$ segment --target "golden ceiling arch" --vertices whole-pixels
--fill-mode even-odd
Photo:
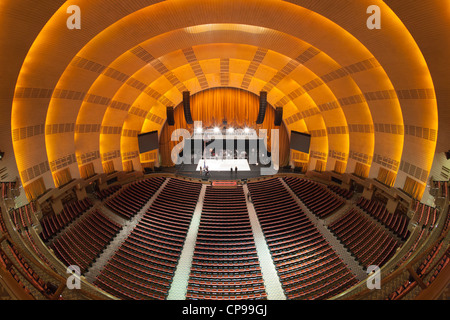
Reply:
[[[398,174],[395,186],[402,187],[409,173],[399,170],[403,162],[421,168],[421,174],[412,177],[423,184],[430,170],[436,145],[437,121],[437,108],[433,85],[425,60],[410,34],[392,10],[381,1],[357,1],[341,11],[333,0],[313,4],[309,1],[237,1],[177,0],[160,2],[86,1],[66,1],[47,23],[35,40],[25,60],[18,78],[12,112],[12,131],[45,124],[45,134],[13,142],[17,164],[20,174],[48,160],[50,171],[40,174],[48,188],[55,186],[51,174],[68,166],[76,178],[79,164],[94,162],[97,172],[101,172],[101,160],[105,157],[119,157],[132,152],[136,133],[148,128],[160,128],[165,118],[164,105],[177,105],[181,100],[181,91],[187,89],[194,93],[207,88],[226,85],[244,88],[255,93],[268,88],[270,104],[284,106],[284,120],[290,129],[302,128],[316,133],[313,151],[328,160],[327,170],[332,170],[336,159],[348,161],[347,172],[353,172],[356,162],[371,165],[370,177],[376,177],[380,166]],[[367,17],[365,10],[371,4],[379,5],[383,13],[383,26],[379,31],[368,30],[365,24]],[[65,26],[68,15],[65,9],[73,3],[83,9],[81,30],[68,30]],[[405,132],[411,126],[429,134],[422,139]],[[21,175],[24,186],[34,181]]]

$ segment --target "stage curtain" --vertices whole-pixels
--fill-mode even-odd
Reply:
[[[326,163],[325,161],[317,160],[316,163],[315,167],[315,171],[320,172],[321,172],[325,171],[326,167]]]
[[[64,185],[72,180],[72,179],[69,168],[67,168],[53,173],[53,177],[55,184],[56,187],[60,187],[60,186]]]
[[[94,163],[89,163],[83,166],[79,167],[81,178],[86,179],[87,179],[95,175]]]
[[[109,174],[114,172],[115,170],[114,166],[114,162],[112,160],[110,161],[104,162],[102,163],[103,171],[104,173]]]
[[[338,173],[339,174],[343,174],[345,171],[347,164],[344,162],[340,161],[336,161],[335,164],[334,172]]]
[[[362,163],[358,162],[357,162],[355,166],[354,174],[359,177],[364,178],[368,178],[370,170],[370,167]]]
[[[403,189],[406,193],[410,194],[414,199],[420,199],[422,196],[425,189],[425,185],[422,184],[409,177],[407,177]]]
[[[223,120],[227,121],[226,127],[242,128],[247,127],[254,129],[258,133],[259,129],[268,129],[267,150],[271,151],[271,129],[279,129],[280,168],[289,164],[289,138],[287,130],[283,123],[281,126],[275,126],[274,122],[275,118],[275,109],[269,105],[267,105],[264,123],[257,127],[256,121],[259,110],[259,97],[256,95],[247,91],[235,88],[216,88],[203,91],[192,96],[190,102],[191,114],[194,121],[202,121],[203,128],[219,126],[221,129],[224,125]],[[175,108],[174,114],[175,126],[164,125],[160,137],[160,144],[161,162],[162,166],[173,166],[174,164],[171,159],[171,151],[180,141],[172,142],[171,139],[172,132],[177,129],[186,129],[193,133],[193,125],[188,125],[185,120],[184,115],[183,105],[181,104]]]
[[[25,186],[24,189],[27,198],[30,202],[33,200],[37,199],[38,197],[46,192],[46,188],[42,177],[38,179]]]
[[[377,180],[386,185],[392,187],[394,184],[396,177],[396,173],[393,172],[382,167],[380,167],[380,171],[379,169]]]
[[[127,160],[129,161],[124,161],[123,164],[123,170],[126,172],[132,172],[134,170],[133,165],[133,164],[132,160]]]

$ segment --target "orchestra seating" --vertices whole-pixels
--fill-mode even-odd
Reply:
[[[384,225],[397,235],[403,240],[406,240],[409,236],[410,233],[408,229],[409,222],[409,218],[405,215],[397,212],[395,213],[389,213],[385,205],[379,201],[373,200],[369,200],[363,197],[361,197],[356,204],[371,216]]]
[[[338,219],[330,224],[328,227],[351,252],[366,269],[368,266],[373,265],[380,267],[392,257],[399,245],[398,241],[390,234],[355,208],[351,208],[348,212]]]
[[[415,209],[414,218],[416,222],[424,227],[426,227],[433,228],[435,225],[438,219],[439,212],[437,208],[434,208],[419,202],[420,201],[416,201],[414,207]]]
[[[124,187],[113,197],[105,201],[104,205],[125,219],[130,219],[139,212],[142,208],[157,191],[166,179],[162,177],[153,177],[147,179],[138,181],[133,183],[128,186]]]
[[[355,277],[298,205],[291,195],[278,178],[274,178],[256,182],[249,182],[248,186],[255,209],[284,291],[288,299],[326,299],[346,290],[358,282]]]
[[[166,185],[128,237],[112,257],[93,283],[105,291],[121,299],[130,300],[154,299],[161,300],[166,299],[172,280],[184,243],[195,208],[197,204],[202,184],[171,178]]]
[[[314,214],[320,218],[326,218],[345,204],[345,200],[335,194],[328,188],[313,181],[290,176],[284,177],[284,181],[299,198]]]
[[[42,232],[40,233],[41,239],[45,242],[51,239],[59,232],[65,227],[90,208],[93,204],[89,198],[86,198],[80,201],[73,202],[64,206],[63,210],[60,214],[49,215],[45,217],[40,221],[42,228]]]
[[[186,299],[234,300],[247,299],[266,299],[266,295],[249,216],[243,187],[239,186],[224,188],[208,186],[206,190],[190,276]]]
[[[353,191],[342,188],[336,185],[328,185],[328,188],[340,196],[348,200],[352,197],[354,193]]]
[[[98,209],[94,209],[92,213],[82,217],[76,224],[72,226],[64,233],[53,241],[49,246],[54,252],[57,257],[67,266],[75,265],[79,267],[82,274],[86,272],[96,258],[102,253],[104,249],[120,230],[122,226],[112,220],[105,215]]]

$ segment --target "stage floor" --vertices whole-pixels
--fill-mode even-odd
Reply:
[[[251,171],[249,164],[247,159],[221,159],[217,160],[213,159],[207,159],[205,160],[200,160],[197,166],[196,171],[200,171],[200,167],[204,168],[204,162],[206,162],[206,167],[207,165],[210,172],[214,171],[225,172],[229,172],[232,167],[234,172],[236,166],[239,172],[242,171]]]

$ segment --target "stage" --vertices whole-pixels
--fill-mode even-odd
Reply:
[[[199,161],[195,171],[200,171],[200,168],[204,169],[206,166],[210,172],[226,172],[230,173],[232,168],[234,172],[236,167],[238,172],[245,171],[251,171],[249,164],[247,159],[207,159],[203,159]]]
[[[260,169],[264,166],[253,164],[248,164],[248,160],[244,159],[228,159],[233,162],[225,162],[226,160],[219,160],[207,159],[206,163],[209,168],[209,172],[206,176],[204,169],[200,174],[200,163],[196,164],[181,164],[171,168],[164,168],[162,171],[193,178],[208,180],[212,181],[215,180],[242,180],[260,177],[261,173]],[[234,169],[238,165],[238,170],[237,173]],[[233,166],[233,172],[229,169]],[[201,164],[203,165],[202,159]],[[224,161],[224,163],[219,162]]]

